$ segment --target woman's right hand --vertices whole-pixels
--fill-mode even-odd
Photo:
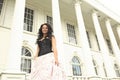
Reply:
[[[37,58],[37,56],[35,56],[34,55],[33,60],[36,60]]]

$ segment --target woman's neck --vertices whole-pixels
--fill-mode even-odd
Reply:
[[[43,34],[44,39],[47,35],[48,34]]]

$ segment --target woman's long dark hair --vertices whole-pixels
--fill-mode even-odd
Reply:
[[[53,31],[50,24],[46,23],[45,23],[41,25],[38,32],[38,37],[36,41],[36,44],[38,44],[39,40],[43,38],[42,28],[45,24],[48,28],[48,32],[46,37],[50,38],[51,39]]]

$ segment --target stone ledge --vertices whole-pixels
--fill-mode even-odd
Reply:
[[[26,73],[24,72],[11,72],[3,71],[5,72],[0,72],[0,76],[2,74],[12,74],[21,75],[19,74],[23,75],[21,74],[26,75]]]
[[[26,73],[22,72],[0,72],[0,80],[26,80]]]

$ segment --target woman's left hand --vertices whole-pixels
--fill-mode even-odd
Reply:
[[[55,63],[58,67],[59,65],[59,61],[57,60],[55,60]]]

